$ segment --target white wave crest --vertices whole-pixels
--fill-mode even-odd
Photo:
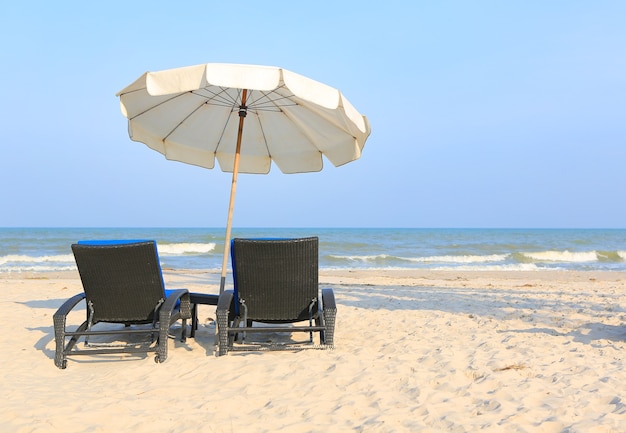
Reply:
[[[384,260],[393,257],[385,254],[380,254],[382,255],[377,255],[355,256],[331,255],[327,256],[330,258],[344,260],[360,262],[373,262],[379,260]]]
[[[582,252],[558,251],[545,251],[541,252],[525,252],[520,254],[534,261],[557,262],[573,262],[577,263],[588,262],[593,262],[598,260],[598,256],[596,251]]]
[[[31,264],[67,262],[72,263],[74,262],[74,258],[72,254],[63,255],[43,256],[39,257],[24,255],[8,255],[0,257],[0,265],[3,265],[15,263],[29,263]]]
[[[165,256],[184,255],[207,254],[216,249],[216,243],[175,243],[173,244],[159,244],[158,247],[159,254]]]
[[[6,267],[0,266],[0,273],[11,273],[34,272],[52,272],[75,271],[77,266],[39,266],[29,265],[27,266],[18,266]]]
[[[381,260],[394,260],[405,261],[415,263],[457,263],[461,264],[503,262],[510,256],[508,254],[480,255],[463,255],[457,256],[451,255],[423,257],[400,257],[384,254],[378,255],[348,256],[332,255],[328,256],[337,259],[360,262],[375,262]]]
[[[448,271],[446,270],[463,271],[531,271],[537,271],[541,269],[534,264],[530,263],[526,263],[524,264],[511,264],[495,265],[473,266],[443,266],[432,268],[433,270]],[[552,269],[543,268],[542,269],[550,270]],[[557,270],[556,268],[552,270]]]
[[[492,255],[464,255],[456,256],[452,255],[424,257],[410,258],[401,258],[399,259],[413,262],[426,263],[480,263],[501,262],[506,260],[509,256],[508,254],[494,254]]]

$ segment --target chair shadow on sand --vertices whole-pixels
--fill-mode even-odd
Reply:
[[[576,342],[593,346],[595,342],[603,340],[613,342],[626,342],[626,326],[618,325],[611,325],[595,322],[597,323],[585,323],[579,326],[574,330],[564,333],[551,328],[514,329],[507,330],[508,333],[545,334],[554,336],[571,337]]]
[[[43,334],[39,340],[33,345],[35,349],[45,354],[49,359],[54,360],[55,356],[55,351],[54,347],[55,339],[54,327],[51,323],[51,326],[33,327],[24,326],[28,332],[39,332]],[[71,362],[80,363],[96,363],[105,362],[143,359],[148,358],[150,353],[126,353],[124,357],[114,354],[107,356],[99,355],[98,357],[78,358],[73,358]],[[16,304],[24,305],[29,308],[49,310],[51,316],[67,299],[49,299],[47,300],[33,300],[22,302],[17,301]],[[179,350],[183,349],[188,351],[192,350],[187,343],[183,343],[176,338],[175,334],[180,332],[180,327],[176,325],[172,327],[172,332],[168,337],[169,343],[174,342],[173,350]],[[212,336],[203,338],[202,332],[195,341],[205,349],[207,355],[214,356],[215,350]],[[79,306],[74,311],[77,315],[86,314],[86,306]],[[116,326],[114,325],[103,325],[106,326]],[[78,319],[76,324],[78,327]]]
[[[44,326],[42,327],[24,327],[28,332],[39,332],[43,334],[39,340],[34,345],[35,349],[45,354],[49,359],[54,360],[55,356],[54,343],[55,343],[54,326]],[[148,358],[150,354],[143,352],[138,353],[125,353],[123,358],[118,354],[112,354],[108,356],[102,354],[97,357],[73,358],[71,361],[75,363],[95,363],[113,361],[144,359]],[[173,327],[173,333],[168,336],[169,344],[174,344],[172,348],[175,350],[179,350],[183,349],[188,351],[192,350],[188,343],[184,343],[177,339],[175,333],[181,330]],[[205,339],[208,341],[200,340],[195,341],[205,348],[207,355],[214,355],[215,351],[210,339]],[[127,343],[131,341],[126,340]]]
[[[196,335],[193,341],[204,350],[205,356],[215,356],[216,352],[216,348],[215,321],[214,320],[215,314],[214,310],[206,319],[196,331]],[[39,332],[43,334],[39,340],[35,343],[34,348],[39,351],[45,354],[49,359],[53,360],[55,356],[54,345],[55,341],[54,328],[51,322],[51,326],[33,327],[24,326],[28,332]],[[50,319],[54,313],[66,300],[64,297],[60,299],[53,299],[31,300],[23,302],[17,301],[14,303],[35,309],[49,310]],[[119,361],[119,356],[113,358],[100,355],[98,358],[94,357],[84,358],[73,358],[71,362],[82,363],[91,363],[106,362],[114,360]],[[189,344],[189,339],[186,343],[182,343],[171,335],[169,339],[174,341],[173,350],[180,350],[183,348],[188,351],[192,350]],[[135,359],[147,358],[149,354],[143,353],[138,353],[124,358],[130,360]],[[75,313],[86,315],[86,308],[84,305],[76,308]],[[179,328],[175,326],[172,331],[178,332]],[[79,323],[77,318],[76,325]]]
[[[338,308],[352,307],[369,309],[382,308],[393,311],[405,310],[424,311],[435,310],[458,314],[477,314],[477,311],[488,311],[494,319],[503,321],[520,318],[523,314],[515,315],[510,310],[537,310],[529,327],[525,329],[508,329],[502,332],[519,333],[546,334],[552,336],[568,336],[577,342],[589,345],[601,340],[613,342],[626,342],[626,325],[613,325],[596,321],[589,321],[581,324],[569,332],[561,332],[554,327],[541,325],[554,325],[553,318],[543,314],[547,311],[556,314],[562,311],[586,311],[607,314],[605,305],[583,302],[563,301],[544,291],[516,290],[501,296],[498,300],[486,289],[475,287],[458,288],[397,285],[350,284],[340,283],[327,284],[321,283],[320,287],[332,287],[337,295]],[[215,357],[216,345],[214,311],[200,324],[194,342],[204,349],[205,355]],[[34,348],[41,351],[49,358],[54,360],[54,330],[52,325],[41,327],[24,327],[29,331],[44,333],[35,344]],[[14,303],[32,308],[50,310],[50,316],[66,299],[46,299]],[[618,308],[610,313],[617,316],[626,314],[626,308]],[[175,341],[176,350],[188,344]],[[257,337],[270,339],[276,336],[262,334]],[[185,350],[192,350],[187,346]],[[89,362],[98,362],[90,359]]]
[[[569,311],[587,312],[589,316],[595,314],[607,316],[606,304],[570,301],[559,299],[558,293],[541,290],[527,290],[521,288],[508,292],[497,291],[500,295],[496,297],[492,289],[477,287],[466,287],[460,288],[399,285],[369,285],[340,283],[331,285],[337,294],[337,302],[340,308],[345,306],[361,308],[382,308],[393,311],[402,310],[428,311],[435,310],[456,314],[476,315],[478,311],[489,311],[489,316],[500,321],[519,319],[529,322],[532,327],[525,329],[509,329],[502,332],[543,333],[550,335],[571,336],[575,341],[585,344],[592,344],[596,341],[602,340],[626,342],[626,325],[613,325],[601,322],[601,316],[597,322],[591,321],[579,325],[574,329],[566,333],[559,332],[557,329],[542,325],[553,325],[555,315],[565,314]],[[626,314],[626,308],[618,308],[610,311],[610,315],[617,316]],[[577,293],[584,298],[585,293]],[[589,292],[589,296],[598,295]]]
[[[42,351],[49,359],[54,359],[55,351],[54,349],[48,349],[47,346],[51,344],[53,345],[55,340],[54,333],[54,328],[51,322],[51,326],[33,327],[25,326],[25,329],[30,332],[39,332],[43,333],[40,339],[34,344],[35,349]],[[68,299],[48,299],[44,300],[31,300],[22,302],[16,301],[13,303],[25,306],[32,309],[40,309],[49,310],[50,314],[49,315],[51,320],[53,313]],[[82,311],[86,310],[83,306]]]

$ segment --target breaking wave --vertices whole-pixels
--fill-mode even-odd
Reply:
[[[424,268],[436,270],[444,269],[473,270],[523,270],[521,271],[544,269],[567,268],[572,266],[597,263],[620,263],[626,261],[626,251],[583,251],[579,252],[549,250],[534,252],[519,252],[498,254],[476,255],[443,255],[419,257],[404,257],[385,254],[373,255],[331,255],[327,256],[333,267],[352,267],[359,264],[363,267],[372,269],[379,268],[389,269],[394,268]]]
[[[216,243],[175,243],[169,244],[165,243],[163,244],[158,244],[158,248],[159,254],[164,256],[171,255],[191,255],[206,254],[210,253],[216,249]]]
[[[38,256],[22,255],[17,254],[0,256],[0,272],[6,272],[57,271],[76,270],[74,258],[72,254],[51,255]],[[160,257],[169,258],[199,256],[209,254],[214,251],[216,247],[216,243],[174,243],[170,244],[164,243],[157,246]]]

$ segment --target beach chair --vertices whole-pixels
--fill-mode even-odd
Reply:
[[[335,297],[331,288],[319,290],[318,281],[318,237],[293,239],[233,239],[231,246],[231,252],[234,286],[234,290],[226,290],[219,297],[217,309],[219,355],[224,355],[233,350],[287,350],[300,349],[307,346],[317,348],[332,348],[334,344],[334,333],[336,313]],[[247,334],[262,333],[290,333],[309,332],[309,340],[304,342],[247,341]],[[320,345],[314,345],[312,333],[319,333]]]
[[[67,300],[53,316],[56,348],[54,365],[62,369],[67,368],[67,356],[124,353],[141,353],[156,352],[155,361],[159,363],[166,361],[169,329],[177,320],[182,319],[181,341],[185,341],[186,320],[191,317],[189,294],[186,289],[166,291],[164,284],[155,241],[83,241],[71,246],[79,272],[84,291]],[[66,326],[68,315],[84,299],[87,319],[73,331],[69,331]],[[112,339],[111,335],[120,335],[125,340],[116,344],[109,341],[92,343],[89,339]],[[85,348],[79,350],[75,345],[82,336],[85,340]]]

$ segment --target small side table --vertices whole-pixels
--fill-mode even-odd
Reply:
[[[219,295],[212,294],[194,293],[190,293],[190,300],[192,311],[191,329],[190,336],[191,338],[195,338],[195,331],[198,327],[198,323],[197,312],[198,304],[209,305],[213,305],[217,306],[219,298]]]

